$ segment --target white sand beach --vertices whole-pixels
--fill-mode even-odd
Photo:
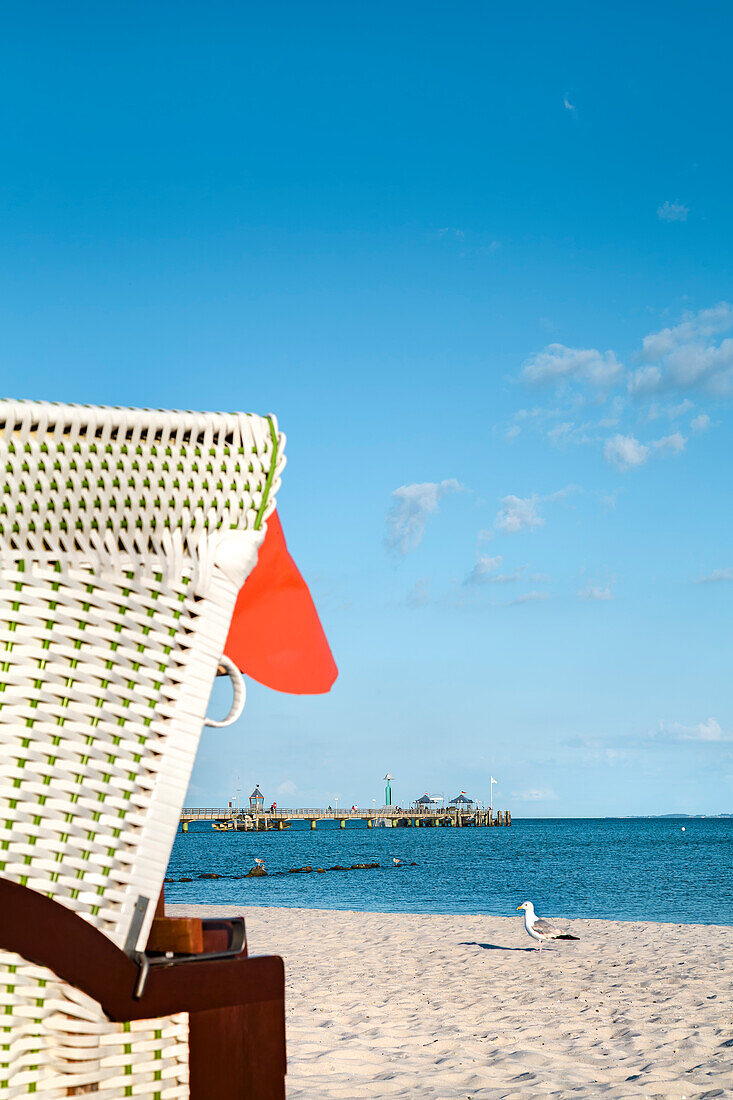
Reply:
[[[429,916],[294,909],[168,905],[168,912],[205,916],[244,914],[251,954],[281,953],[287,973],[288,1093],[290,1100],[343,1100],[403,1098],[426,1100],[555,1097],[704,1098],[733,1096],[733,931],[730,927],[576,920],[569,923],[580,942],[557,941],[538,952],[525,933],[521,917]]]

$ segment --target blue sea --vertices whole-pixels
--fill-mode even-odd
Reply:
[[[303,822],[282,833],[217,832],[207,823],[191,823],[189,833],[177,835],[168,871],[169,879],[192,878],[166,884],[166,899],[171,902],[260,905],[389,912],[513,915],[519,903],[532,899],[538,912],[573,917],[733,925],[733,818],[665,819],[515,819],[510,828],[436,828],[367,829],[364,822],[348,822],[344,831],[334,822],[319,822],[314,832]],[[314,868],[380,862],[379,869],[316,872]],[[243,879],[256,857],[264,859],[268,877]],[[312,865],[312,873],[289,874],[290,868]],[[213,872],[219,879],[198,878]],[[395,868],[393,856],[405,861]]]

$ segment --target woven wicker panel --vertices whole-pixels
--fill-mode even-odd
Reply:
[[[128,1096],[144,1097],[148,1100],[183,1100],[188,1097],[188,1017],[185,1012],[161,1019],[136,1021],[128,1024],[112,1024],[104,1016],[97,1002],[57,979],[50,970],[29,964],[12,953],[0,953],[0,1026],[0,1095],[3,1100],[35,1094],[45,1099],[92,1095],[99,1100],[116,1100]]]
[[[54,405],[46,403],[0,401],[0,470],[4,473],[0,511],[0,546],[22,560],[118,562],[122,554],[145,568],[156,555],[177,573],[183,556],[200,563],[213,532],[229,529],[258,530],[272,509],[284,462],[283,440],[273,419],[241,414],[204,414]]]
[[[136,577],[129,571],[121,583],[99,582],[89,570],[72,569],[62,575],[47,567],[29,571],[6,568],[0,571],[0,742],[3,764],[0,774],[0,874],[65,902],[111,936],[118,927],[145,818],[167,749],[170,726],[159,718],[164,707],[174,704],[182,665],[198,617],[184,577],[177,586],[160,583],[160,575]]]
[[[251,547],[253,565],[283,469],[283,438],[272,419],[241,415],[174,413],[0,401],[0,631],[0,873],[67,904],[121,945],[126,946],[139,897],[152,903],[134,942],[144,944],[172,845],[212,685],[241,581],[217,566],[217,552],[234,528]]]
[[[282,472],[284,439],[273,420],[239,415],[172,413],[0,401],[0,874],[68,905],[122,947],[143,947],[168,861],[211,690],[240,585],[255,561]],[[187,1015],[126,1025],[110,1024],[97,1004],[43,969],[0,951],[0,1097],[93,1095],[99,1100],[133,1096],[171,1100],[188,1095]],[[232,530],[245,550],[239,574],[231,552]],[[132,921],[139,898],[152,902],[140,927]],[[218,558],[228,538],[228,557]]]

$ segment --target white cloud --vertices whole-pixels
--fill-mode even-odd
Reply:
[[[522,367],[522,377],[528,382],[534,384],[556,383],[574,379],[585,381],[599,387],[606,387],[618,380],[623,371],[623,366],[617,360],[612,350],[602,353],[595,349],[571,348],[559,343],[554,343],[545,347],[541,352],[527,360]]]
[[[665,417],[671,421],[685,414],[694,408],[693,402],[686,398],[677,404],[669,406],[660,405],[656,402],[652,403],[647,414],[649,420],[652,421]]]
[[[615,598],[610,584],[604,586],[591,583],[578,592],[578,597],[583,600],[598,601],[609,601]]]
[[[733,305],[723,301],[714,306],[686,316],[684,320],[677,325],[646,336],[642,343],[642,357],[647,360],[653,360],[665,356],[678,347],[687,344],[706,340],[730,330],[733,326]]]
[[[688,441],[679,429],[652,441],[638,438],[641,406],[650,422],[666,418],[676,427],[689,413],[691,433],[702,434],[713,425],[708,413],[694,414],[696,390],[718,399],[733,398],[733,304],[723,300],[712,307],[684,314],[679,323],[645,335],[632,368],[627,370],[615,351],[573,347],[552,342],[523,363],[519,377],[525,384],[537,387],[544,385],[559,390],[559,397],[549,405],[517,410],[507,436],[514,439],[517,426],[539,433],[557,447],[585,445],[602,448],[607,461],[623,472],[645,464],[654,453],[670,455],[684,451]],[[602,415],[589,416],[590,409],[603,407]]]
[[[569,441],[575,426],[572,421],[567,421],[559,424],[548,430],[547,437],[553,445],[562,446]]]
[[[672,434],[661,438],[653,442],[653,445],[656,449],[669,451],[675,453],[679,453],[684,450],[687,442],[680,432],[676,432]]]
[[[539,591],[530,591],[519,596],[509,602],[506,606],[513,606],[533,602],[542,602],[549,599],[548,593]]]
[[[634,396],[643,396],[653,393],[660,388],[662,380],[662,374],[661,369],[657,366],[649,365],[640,368],[630,374],[628,382],[628,390]]]
[[[723,583],[733,581],[733,567],[714,569],[711,573],[700,578],[697,583],[707,584],[708,583]]]
[[[502,506],[495,519],[495,528],[506,533],[516,533],[526,529],[533,529],[544,525],[545,521],[537,512],[537,507],[539,500],[537,494],[527,498],[520,498],[514,495],[508,495],[502,499]]]
[[[733,734],[723,730],[718,720],[712,717],[706,721],[700,722],[692,726],[685,725],[678,723],[667,723],[663,721],[659,723],[658,735],[664,738],[680,741],[709,742],[720,742],[733,740]]]
[[[296,793],[298,789],[296,784],[292,780],[287,780],[278,785],[276,789],[277,795],[281,797]]]
[[[482,583],[490,579],[492,574],[501,567],[503,560],[501,555],[493,557],[486,555],[479,555],[475,564],[471,572],[465,580],[464,584],[475,584]]]
[[[461,491],[464,487],[455,479],[446,479],[439,483],[424,483],[401,486],[392,493],[393,501],[386,518],[387,529],[386,544],[389,549],[403,556],[418,547],[423,537],[428,516],[437,512],[440,500],[448,493]]]
[[[503,559],[501,555],[490,557],[486,555],[480,555],[470,574],[466,577],[464,584],[468,585],[489,584],[504,584],[519,581],[526,570],[527,566],[519,566],[509,574],[497,572],[502,567]]]
[[[615,436],[607,440],[604,447],[604,456],[607,461],[622,471],[626,471],[644,464],[648,459],[650,452],[650,448],[631,435],[616,434]]]
[[[646,336],[643,341],[641,358],[648,363],[656,361],[655,365],[639,368],[629,379],[629,391],[637,397],[667,390],[703,389],[719,396],[726,396],[733,392],[733,340],[728,338],[715,345],[713,338],[731,330],[733,326],[733,306],[725,301],[715,306],[687,316],[680,324]]]
[[[604,448],[604,456],[607,461],[621,471],[627,471],[645,464],[653,451],[674,454],[681,453],[685,448],[687,440],[679,431],[653,441],[649,444],[642,443],[632,435],[625,435],[618,434],[606,441]]]
[[[418,579],[406,598],[405,603],[412,608],[419,608],[424,607],[431,601],[431,578],[427,577],[423,577]]]
[[[505,432],[505,438],[510,441],[515,438],[520,434],[521,430],[520,426],[515,424],[508,427]]]
[[[577,110],[576,106],[571,103],[567,95],[563,96],[563,104],[565,109],[573,113]]]
[[[518,801],[526,802],[549,801],[557,800],[558,796],[555,791],[549,788],[544,788],[540,789],[531,789],[520,791],[513,791],[511,797]]]
[[[683,204],[675,202],[671,202],[667,200],[657,208],[657,215],[660,220],[672,222],[681,221],[686,221],[689,212],[689,208]]]

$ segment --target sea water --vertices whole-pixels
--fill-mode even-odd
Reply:
[[[336,822],[318,822],[315,831],[302,821],[283,832],[218,832],[205,822],[191,823],[188,834],[178,833],[169,865],[169,879],[192,878],[192,882],[166,884],[166,900],[171,902],[279,906],[388,912],[514,915],[518,904],[530,899],[540,914],[623,920],[733,924],[733,818],[669,819],[514,819],[511,828],[367,828],[364,821],[352,821],[341,830]],[[244,879],[257,857],[265,861],[268,877]],[[379,862],[379,869],[335,871],[332,866]],[[289,870],[310,864],[314,872],[291,874]],[[213,872],[219,879],[198,878]],[[403,861],[395,867],[393,856]]]

